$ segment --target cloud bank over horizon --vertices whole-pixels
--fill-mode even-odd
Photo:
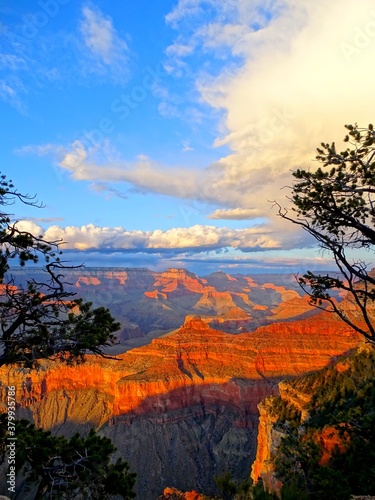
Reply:
[[[207,273],[220,269],[229,273],[302,272],[308,268],[312,270],[330,270],[334,267],[332,258],[315,249],[312,241],[297,235],[289,243],[289,255],[280,254],[280,242],[274,239],[272,233],[266,238],[262,226],[237,230],[233,230],[227,227],[195,226],[184,228],[175,228],[165,231],[158,230],[145,232],[127,230],[121,227],[98,227],[91,224],[81,227],[52,225],[45,230],[35,221],[21,220],[16,223],[19,230],[39,235],[48,241],[58,243],[63,253],[63,261],[98,267],[147,267],[154,270],[165,270],[171,267],[186,268],[197,273]],[[297,247],[308,248],[308,255],[301,254]]]
[[[197,225],[185,228],[177,227],[164,231],[158,229],[153,231],[127,230],[121,227],[105,227],[89,224],[81,227],[52,225],[44,229],[34,221],[21,220],[16,223],[17,229],[41,236],[47,241],[56,241],[63,240],[64,248],[80,250],[111,250],[153,252],[173,251],[180,252],[218,251],[227,248],[239,249],[243,252],[251,252],[281,249],[281,238],[276,239],[274,234],[261,226],[242,229],[233,229],[226,227],[220,227]],[[294,241],[289,240],[289,247],[284,246],[283,249],[291,249],[299,246],[303,247],[312,246],[312,240],[308,245],[308,239],[297,236]]]

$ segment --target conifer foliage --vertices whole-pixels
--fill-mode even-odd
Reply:
[[[358,250],[367,250],[371,259],[375,244],[375,132],[371,123],[366,129],[356,125],[346,125],[347,133],[344,140],[349,145],[344,151],[338,152],[335,143],[322,143],[318,149],[316,159],[322,165],[314,171],[299,169],[292,174],[296,181],[292,187],[291,201],[294,205],[290,210],[279,208],[279,216],[300,226],[316,239],[322,249],[332,254],[338,269],[337,274],[320,275],[309,271],[299,279],[300,284],[310,296],[313,304],[336,313],[348,324],[370,341],[375,343],[375,325],[372,320],[372,312],[375,296],[375,274],[368,269],[368,263],[357,257]],[[358,314],[342,307],[332,297],[332,289],[338,289],[347,292]]]
[[[62,436],[53,436],[50,432],[35,428],[33,424],[25,420],[19,420],[16,425],[17,443],[16,461],[18,469],[23,471],[26,489],[30,491],[35,500],[50,499],[63,499],[82,498],[94,500],[101,500],[110,499],[114,497],[128,500],[135,496],[133,490],[136,474],[129,472],[128,464],[119,457],[116,462],[111,462],[110,457],[116,450],[108,438],[100,437],[92,429],[86,438],[76,434],[70,440]],[[6,424],[6,414],[0,414],[0,427],[4,432],[0,434],[0,463],[4,462],[7,439]]]
[[[288,382],[296,394],[300,393],[311,398],[304,408],[308,417],[302,422],[300,413],[296,413],[291,402],[283,401],[280,397],[273,400],[273,410],[278,417],[277,428],[284,436],[273,458],[277,475],[283,481],[282,500],[287,490],[294,489],[296,493],[295,498],[310,498],[314,500],[349,500],[352,495],[375,495],[375,349],[369,346],[367,350],[352,353],[341,359],[335,364],[315,373],[305,375]],[[329,453],[324,444],[331,439],[334,444]],[[326,434],[326,442],[322,437]]]

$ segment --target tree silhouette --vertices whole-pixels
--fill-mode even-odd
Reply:
[[[338,269],[338,273],[323,275],[314,273],[309,271],[299,279],[299,283],[309,295],[313,304],[338,314],[340,318],[371,342],[375,343],[375,326],[373,322],[373,316],[375,293],[375,273],[368,270],[369,263],[355,257],[355,251],[366,249],[369,255],[373,255],[375,240],[375,133],[371,123],[366,129],[356,125],[345,125],[348,132],[344,140],[349,145],[344,151],[338,152],[334,143],[322,143],[318,149],[316,159],[322,166],[314,171],[299,169],[292,174],[296,180],[292,187],[292,194],[290,198],[293,204],[292,210],[282,209],[278,204],[280,217],[301,227],[316,239],[322,249],[328,251],[332,254]],[[332,289],[344,290],[355,307],[342,307],[332,296]]]
[[[32,424],[25,420],[17,420],[16,425],[17,444],[15,460],[18,472],[22,470],[26,488],[32,491],[36,500],[60,498],[60,499],[85,498],[95,500],[109,499],[117,495],[126,500],[134,497],[133,487],[136,479],[136,474],[129,472],[128,463],[119,458],[116,462],[111,462],[111,455],[117,450],[108,438],[98,436],[92,429],[85,439],[78,434],[69,439],[62,436],[53,436],[51,432],[38,429]],[[6,416],[3,412],[0,416],[0,426],[4,431],[0,436],[0,463],[5,461],[5,450],[7,443]]]
[[[2,211],[0,215],[0,337],[0,365],[14,363],[18,363],[27,366],[35,366],[40,358],[57,358],[69,363],[82,361],[87,352],[106,357],[104,349],[115,342],[114,332],[120,328],[119,323],[115,322],[108,309],[101,307],[92,310],[91,303],[74,298],[75,293],[67,291],[63,276],[64,270],[74,267],[61,260],[60,241],[45,241],[42,236],[36,236],[19,228],[17,222],[12,221],[12,216]],[[0,206],[4,207],[20,202],[40,207],[32,196],[20,194],[11,182],[3,174],[0,178]],[[10,268],[13,263],[22,266],[29,264],[43,265],[45,279],[39,280],[29,278],[26,287],[16,283]]]

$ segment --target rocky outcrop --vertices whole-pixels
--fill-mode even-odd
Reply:
[[[285,381],[281,381],[278,385],[280,397],[269,397],[262,401],[258,406],[260,416],[258,429],[256,458],[252,467],[251,477],[255,483],[261,477],[266,489],[279,495],[282,484],[276,477],[274,459],[281,457],[290,472],[294,471],[304,477],[308,477],[312,467],[322,466],[338,473],[351,474],[343,464],[361,460],[368,455],[368,450],[362,450],[358,443],[368,446],[369,441],[363,438],[368,429],[372,429],[371,417],[372,413],[371,401],[375,367],[374,347],[361,341],[356,349],[351,351],[344,356],[334,360],[323,370]],[[367,483],[367,477],[353,480],[353,475],[348,483],[354,491],[366,491],[371,483]],[[314,489],[314,480],[321,486],[324,482],[315,471],[310,477],[310,487]],[[293,440],[277,454],[281,439],[293,435]],[[319,451],[314,459],[310,454],[310,445],[315,443]],[[367,470],[363,464],[358,466],[358,470]],[[339,455],[343,456],[340,461],[335,460]],[[311,466],[311,460],[315,460],[315,465]],[[354,450],[350,445],[355,443]],[[298,458],[308,456],[309,459]]]
[[[196,492],[197,491],[186,492],[182,492],[178,490],[175,488],[165,488],[162,495],[157,499],[160,500],[209,500],[207,496]]]
[[[275,476],[274,471],[274,467],[272,463],[272,458],[280,443],[281,439],[286,435],[275,428],[275,424],[279,416],[273,413],[273,402],[272,398],[266,398],[258,405],[259,415],[259,420],[257,440],[257,446],[256,457],[251,470],[251,478],[255,484],[261,476],[266,491],[279,491],[281,487],[281,482]]]
[[[279,419],[279,415],[275,409],[273,396],[265,399],[258,405],[259,415],[259,421],[257,439],[256,457],[252,465],[251,472],[251,478],[255,484],[261,478],[266,491],[280,493],[282,482],[276,477],[274,468],[273,459],[282,439],[287,435],[283,427],[275,425]],[[278,385],[281,398],[294,408],[298,409],[302,414],[302,421],[308,417],[306,410],[307,405],[311,398],[308,394],[297,391],[286,382],[281,381]]]
[[[333,453],[345,453],[346,448],[346,444],[349,440],[349,436],[347,432],[342,432],[337,428],[333,426],[327,426],[318,433],[317,433],[315,437],[316,441],[320,444],[322,452],[322,456],[319,462],[319,464],[323,466],[328,465]]]
[[[278,385],[281,398],[290,405],[297,409],[301,414],[301,420],[304,421],[309,417],[309,415],[307,410],[308,404],[311,400],[312,395],[297,390],[287,382],[281,381]]]

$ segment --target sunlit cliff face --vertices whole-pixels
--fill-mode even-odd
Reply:
[[[92,389],[111,398],[111,403],[107,409],[111,416],[127,413],[145,413],[194,404],[199,401],[214,401],[222,397],[229,404],[234,403],[239,394],[223,395],[226,391],[209,389],[212,385],[230,387],[236,380],[261,381],[302,373],[321,368],[329,362],[330,358],[348,350],[358,343],[358,336],[332,315],[325,313],[299,322],[278,323],[260,328],[253,332],[233,336],[210,328],[208,324],[196,317],[188,317],[183,327],[175,332],[155,340],[150,344],[118,356],[118,360],[109,360],[88,356],[86,363],[70,367],[50,361],[43,362],[40,370],[27,373],[7,367],[2,367],[0,373],[3,384],[16,385],[19,405],[34,408],[35,404],[45,399],[55,391],[77,391]],[[56,424],[51,415],[51,421],[40,422],[45,427]],[[181,391],[178,402],[173,400],[173,393],[177,390]]]
[[[119,452],[143,480],[137,483],[138,498],[151,500],[160,495],[164,487],[174,485],[183,491],[190,491],[200,486],[200,491],[211,492],[215,490],[214,477],[228,469],[231,463],[239,481],[248,475],[255,456],[258,419],[257,405],[264,397],[277,392],[277,382],[282,378],[318,369],[329,363],[331,357],[346,351],[358,343],[358,337],[330,314],[322,314],[302,321],[275,324],[262,327],[253,332],[233,335],[213,329],[201,319],[193,316],[187,318],[183,327],[148,344],[118,356],[118,361],[89,356],[84,364],[70,367],[50,361],[43,362],[39,370],[26,372],[12,367],[1,367],[0,374],[2,384],[1,401],[5,402],[7,385],[16,385],[17,416],[32,418],[38,426],[69,434],[79,431],[85,432],[92,426],[112,439]]]

